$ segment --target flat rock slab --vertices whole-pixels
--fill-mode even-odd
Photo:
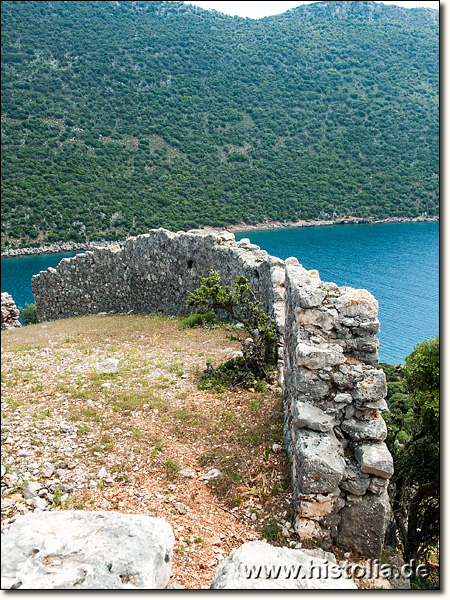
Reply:
[[[119,373],[120,369],[120,364],[118,359],[109,358],[94,365],[94,369],[97,374]]]
[[[256,541],[247,543],[232,551],[228,557],[217,566],[211,589],[346,589],[357,589],[352,580],[347,578],[345,574],[335,561],[329,559],[330,554],[326,552],[326,558],[316,557],[304,550],[274,547],[266,543]]]
[[[29,513],[18,518],[2,537],[1,588],[7,589],[166,589],[169,583],[173,553],[174,536],[170,526],[165,520],[141,515],[133,515],[111,512],[64,511],[54,512]]]

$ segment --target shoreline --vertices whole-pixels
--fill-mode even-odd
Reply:
[[[307,221],[303,220],[295,221],[268,221],[252,225],[243,223],[220,227],[202,227],[206,231],[228,231],[234,233],[250,231],[265,231],[279,229],[292,229],[306,227],[317,227],[339,225],[379,224],[396,223],[439,222],[439,217],[426,217],[420,216],[418,217],[389,217],[385,219],[381,219],[373,217],[362,218],[354,217],[344,217],[332,220],[321,220]]]
[[[398,223],[439,222],[439,217],[420,217],[389,217],[385,219],[380,219],[373,217],[364,218],[352,217],[345,217],[333,220],[295,221],[268,221],[254,225],[242,223],[219,227],[205,226],[200,229],[206,232],[212,232],[227,231],[233,233],[274,230],[287,228],[292,229],[306,227],[319,227],[337,225],[377,224]],[[70,252],[87,251],[106,247],[123,245],[125,240],[120,241],[95,241],[82,243],[74,242],[64,242],[52,244],[48,246],[30,247],[15,249],[10,249],[0,254],[2,258]]]

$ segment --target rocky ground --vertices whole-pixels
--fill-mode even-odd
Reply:
[[[294,532],[288,461],[282,446],[282,407],[279,387],[262,391],[238,390],[212,393],[198,389],[199,375],[209,360],[214,366],[223,362],[239,348],[225,328],[180,330],[177,319],[155,316],[103,315],[43,323],[2,332],[2,529],[6,529],[20,515],[30,511],[103,510],[162,517],[171,524],[175,537],[171,584],[189,589],[209,589],[218,563],[247,541],[264,540],[275,546],[300,547]],[[388,580],[356,580],[359,588],[391,588]],[[340,561],[359,558],[335,550]]]
[[[160,317],[102,315],[34,325],[2,333],[2,525],[6,525],[25,512],[73,509],[117,511],[163,517],[172,525],[176,539],[172,581],[186,588],[209,588],[217,564],[235,548],[249,540],[268,539],[271,543],[294,546],[287,462],[282,447],[282,414],[279,390],[239,391],[212,394],[198,389],[198,372],[205,368],[207,359],[216,364],[225,361],[238,347],[224,328],[179,330],[178,320]],[[95,365],[109,357],[119,362],[119,373],[99,374]]]

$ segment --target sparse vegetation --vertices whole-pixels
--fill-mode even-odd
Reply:
[[[221,391],[225,388],[239,386],[246,388],[257,387],[262,390],[265,382],[272,382],[274,378],[274,368],[276,360],[276,351],[277,335],[275,321],[264,311],[262,303],[258,301],[246,278],[242,276],[236,276],[233,287],[221,285],[221,278],[219,273],[212,270],[209,277],[200,277],[201,286],[188,296],[187,306],[197,308],[203,311],[212,312],[219,316],[224,314],[234,322],[240,324],[240,328],[235,327],[230,339],[238,340],[241,345],[241,354],[215,368],[209,363],[200,378],[200,389],[209,389],[213,391]]]
[[[213,567],[198,569],[198,563],[208,559],[195,556],[193,564],[184,562],[193,557],[190,551],[210,553],[212,534],[204,529],[214,504],[219,512],[214,522],[237,536],[223,543],[227,552],[238,544],[244,532],[259,535],[261,525],[258,520],[253,530],[245,511],[257,505],[258,519],[272,518],[289,494],[287,460],[284,453],[265,452],[280,435],[282,424],[282,406],[279,392],[269,389],[255,393],[242,388],[226,389],[218,396],[198,390],[195,379],[196,369],[205,356],[215,364],[224,363],[231,349],[239,349],[239,341],[228,339],[228,328],[194,328],[188,336],[180,332],[178,320],[158,316],[106,315],[61,320],[10,331],[2,339],[2,377],[4,426],[14,425],[14,440],[24,440],[40,467],[60,461],[77,460],[77,473],[89,473],[88,478],[66,498],[59,483],[56,498],[66,509],[131,511],[160,516],[178,524],[183,517],[174,509],[172,497],[186,504],[192,532],[184,531],[192,543],[183,542],[184,552],[176,555],[175,568],[184,573],[195,565],[203,578],[211,578]],[[120,373],[111,375],[94,373],[93,365],[111,355],[120,359]],[[9,467],[29,463],[30,459],[20,457],[6,445],[2,457]],[[212,469],[219,469],[223,476],[208,481],[201,477]],[[73,451],[60,449],[59,441],[72,439]],[[191,479],[180,475],[180,469],[193,469],[196,476]],[[251,410],[254,399],[265,410]],[[89,488],[91,478],[97,485]]]
[[[274,541],[278,539],[280,535],[280,530],[276,520],[271,520],[267,523],[266,523],[262,529],[262,535],[268,542]]]
[[[213,311],[206,312],[198,312],[193,314],[182,320],[179,324],[180,328],[186,329],[190,328],[211,326],[217,323],[215,315]]]
[[[38,319],[36,305],[33,303],[25,303],[26,308],[18,307],[20,313],[20,317],[22,321],[24,326],[30,325],[31,324],[35,324],[39,322]]]

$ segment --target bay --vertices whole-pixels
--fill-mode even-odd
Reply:
[[[379,316],[381,327],[378,337],[380,341],[380,361],[394,364],[403,363],[405,357],[412,352],[416,344],[439,334],[439,222],[420,223],[347,225],[259,230],[236,234],[236,239],[247,238],[271,254],[284,259],[294,255],[306,269],[318,269],[322,280],[369,290],[379,302]],[[62,258],[74,256],[76,252],[5,258],[1,259],[1,290],[10,293],[18,306],[33,302],[31,287],[31,277],[40,271],[57,265]]]
[[[78,252],[65,252],[59,253],[32,255],[17,257],[1,257],[1,292],[7,292],[11,294],[17,306],[25,307],[26,303],[34,303],[31,286],[31,280],[32,276],[50,267],[55,268],[63,258],[70,258]]]
[[[380,341],[380,361],[395,364],[403,363],[405,358],[412,352],[416,344],[439,334],[439,222],[424,222],[420,223],[394,223],[291,228],[267,230],[258,230],[237,234],[236,239],[248,238],[270,254],[285,259],[294,255],[306,269],[317,269],[322,280],[369,290],[379,302],[380,331],[377,335]]]

